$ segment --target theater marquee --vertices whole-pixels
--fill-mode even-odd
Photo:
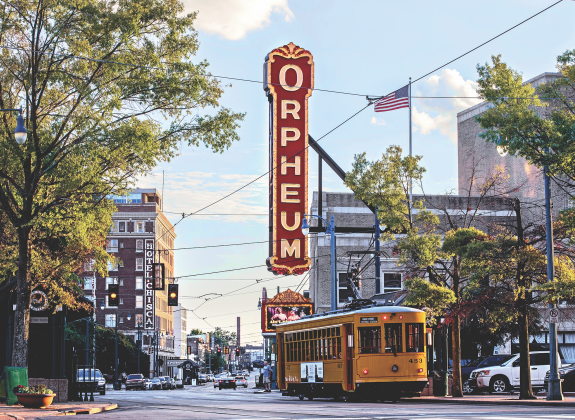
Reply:
[[[314,79],[314,70],[313,57],[310,52],[291,43],[269,52],[264,65],[264,87],[270,103],[270,201],[269,205],[270,217],[270,256],[267,261],[269,269],[276,274],[300,274],[308,270],[310,265],[307,242],[301,231],[301,223],[308,207],[308,99],[312,94]]]

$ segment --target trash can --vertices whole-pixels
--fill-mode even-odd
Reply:
[[[433,395],[439,397],[444,397],[448,395],[449,376],[449,372],[445,371],[433,371]]]

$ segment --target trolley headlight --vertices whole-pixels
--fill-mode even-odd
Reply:
[[[392,367],[392,371],[395,372],[399,371],[398,370],[398,366],[397,365],[393,365]]]

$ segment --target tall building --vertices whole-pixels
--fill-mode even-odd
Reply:
[[[174,348],[175,352],[174,356],[177,358],[181,358],[183,359],[187,357],[187,313],[187,309],[183,307],[181,303],[176,307],[174,309],[174,334],[175,346]]]
[[[108,277],[96,276],[94,289],[94,273],[92,264],[85,264],[83,275],[85,279],[85,292],[88,298],[95,300],[96,320],[98,324],[114,328],[118,322],[118,329],[135,341],[140,332],[143,339],[143,350],[151,353],[157,347],[152,345],[154,334],[159,337],[159,350],[158,355],[160,375],[170,374],[165,362],[169,358],[174,358],[174,308],[167,305],[167,285],[174,278],[174,244],[176,236],[172,225],[162,213],[162,197],[156,189],[135,189],[127,196],[113,197],[117,210],[112,217],[113,223],[107,238],[106,251],[118,259],[118,264],[108,266]],[[163,290],[152,290],[153,263],[164,263],[166,284]],[[119,306],[113,307],[109,305],[107,294],[109,284],[119,284]],[[157,357],[151,357],[150,373],[154,372],[154,362]],[[142,367],[142,373],[147,374]]]

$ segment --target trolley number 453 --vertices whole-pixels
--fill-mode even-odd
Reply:
[[[423,358],[416,358],[414,359],[409,359],[409,363],[423,363]]]

